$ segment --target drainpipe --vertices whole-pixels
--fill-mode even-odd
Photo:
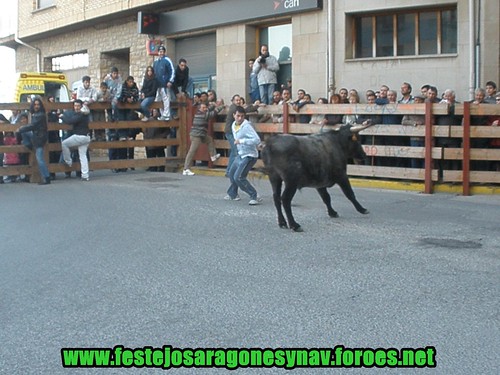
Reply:
[[[474,95],[476,76],[475,51],[475,0],[469,0],[469,61],[470,74],[469,81],[469,91],[470,99],[474,99]]]
[[[327,53],[328,67],[328,85],[327,92],[329,93],[328,97],[335,92],[335,66],[334,55],[335,57],[334,48],[334,0],[328,0],[327,12],[327,39],[328,49]]]
[[[15,42],[19,44],[34,50],[37,52],[36,67],[37,65],[37,72],[41,72],[41,50],[38,48],[30,45],[26,43],[19,39],[18,35],[19,17],[19,5],[20,7],[19,3],[16,8],[16,22],[14,38]]]
[[[475,48],[476,57],[475,74],[475,87],[481,87],[481,72],[480,68],[481,60],[481,44],[480,40],[481,30],[481,0],[479,0],[477,6],[477,28]]]

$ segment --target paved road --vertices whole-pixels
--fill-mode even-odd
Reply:
[[[293,374],[359,373],[422,374],[498,374],[500,274],[499,196],[432,195],[356,188],[357,199],[371,211],[370,215],[359,215],[336,187],[332,191],[334,206],[341,218],[331,220],[315,191],[308,188],[297,194],[293,210],[305,233],[296,233],[278,228],[267,179],[253,181],[265,200],[261,206],[249,207],[247,198],[235,203],[222,200],[228,181],[221,177],[150,174],[138,171],[117,176],[100,171],[89,184],[74,180],[58,180],[50,186],[23,184],[0,185],[1,228],[0,237],[0,374],[84,374],[161,373],[153,369],[62,369],[59,349],[67,347],[135,347],[172,345],[179,348],[284,347],[368,347],[375,348],[436,347],[436,369],[294,369]],[[179,369],[170,372],[186,374],[223,373],[227,370]],[[281,369],[240,369],[236,373],[288,373]]]

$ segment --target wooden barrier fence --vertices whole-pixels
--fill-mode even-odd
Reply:
[[[90,130],[121,129],[139,129],[143,132],[148,128],[177,128],[176,138],[140,139],[121,141],[92,141],[89,146],[89,151],[94,151],[94,154],[113,149],[178,146],[177,156],[162,158],[140,158],[116,160],[95,160],[91,157],[89,164],[89,170],[157,167],[166,165],[166,163],[173,162],[175,166],[185,156],[186,152],[185,148],[187,143],[184,125],[191,123],[187,116],[187,108],[186,99],[181,101],[173,102],[171,108],[177,115],[169,121],[154,120],[143,122],[138,120],[109,122],[103,121],[90,121],[89,126]],[[39,182],[40,178],[34,154],[23,145],[5,146],[0,146],[0,153],[10,152],[23,153],[30,153],[29,165],[4,166],[0,171],[0,176],[7,176],[30,175],[30,182]],[[50,173],[74,171],[80,171],[80,162],[74,162],[71,168],[57,162],[47,163]],[[72,103],[44,103],[46,111],[57,110],[66,110],[74,108]],[[24,111],[29,109],[29,103],[9,103],[0,105],[0,109],[20,110]],[[61,142],[48,143],[45,149],[45,160],[49,162],[49,152],[61,152]],[[48,131],[68,130],[71,126],[52,122],[48,124]],[[106,111],[111,108],[109,103],[93,103],[88,107],[92,110]],[[20,125],[0,124],[0,132],[12,132],[18,129]],[[139,104],[119,104],[118,108],[138,111],[140,108]],[[156,102],[150,107],[155,108],[162,108],[162,103]]]
[[[306,105],[298,113],[288,105],[264,106],[248,115],[263,140],[275,133],[306,134],[316,133],[327,128],[320,125],[296,122],[300,115],[338,115],[391,116],[418,115],[425,119],[424,125],[414,126],[395,124],[377,124],[361,132],[364,149],[368,156],[368,164],[348,164],[348,172],[350,176],[424,182],[424,192],[432,194],[434,183],[462,183],[464,195],[470,195],[470,183],[500,184],[500,174],[497,169],[500,164],[500,148],[471,148],[471,140],[487,140],[500,139],[500,126],[471,125],[477,119],[489,120],[500,117],[500,106],[488,104],[455,104],[454,114],[464,118],[459,123],[448,125],[435,125],[437,117],[450,115],[450,108],[445,104],[400,104],[376,105],[363,104],[319,105]],[[190,101],[182,99],[171,106],[177,110],[178,118],[168,122],[160,121],[141,122],[137,121],[91,122],[90,129],[148,128],[153,127],[177,127],[176,139],[155,139],[124,141],[92,141],[89,150],[108,150],[112,148],[170,146],[178,146],[177,158],[167,157],[167,162],[180,163],[186,155],[189,144],[188,132],[192,123],[193,109]],[[201,147],[194,160],[206,161],[209,168],[226,167],[228,160],[229,146],[224,136],[225,117],[223,112],[209,127],[209,133],[213,135],[216,148],[223,156],[215,163],[211,163],[206,147]],[[104,161],[90,161],[91,170],[159,166],[165,165],[165,159],[161,158],[135,159]],[[0,175],[37,174],[36,166],[32,163],[28,166],[9,166],[0,170]],[[437,146],[437,140],[451,138],[459,139],[459,147],[450,148]],[[23,145],[11,146],[0,146],[0,152],[29,152]],[[46,109],[72,109],[72,103],[46,103]],[[17,104],[0,104],[0,109],[28,109],[28,103]],[[67,170],[64,165],[51,163],[48,168],[52,172],[62,172]],[[425,141],[422,146],[410,146],[410,137],[418,137]],[[68,129],[65,124],[49,123],[49,130]],[[0,131],[15,131],[17,125],[0,124]],[[45,153],[60,150],[60,144],[49,144]],[[94,103],[90,109],[109,109],[109,105]],[[410,167],[411,159],[424,163],[419,169]],[[259,122],[263,118],[281,118],[280,122]],[[446,169],[446,162],[454,162],[461,168]],[[122,107],[138,109],[138,105],[126,105]],[[478,161],[484,162],[478,168],[474,163]],[[162,103],[154,103],[154,107],[160,108]],[[76,162],[72,169],[79,169]],[[263,165],[260,160],[255,167]]]

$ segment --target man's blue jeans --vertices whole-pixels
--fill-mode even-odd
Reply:
[[[238,154],[236,145],[234,143],[234,137],[232,132],[228,132],[230,133],[225,133],[225,135],[228,141],[230,148],[228,164],[226,170],[226,176],[229,176],[229,172],[231,167],[234,162],[234,161]]]
[[[35,154],[39,169],[40,173],[44,179],[49,179],[50,175],[48,168],[44,159],[44,147],[35,147]],[[31,149],[33,149],[33,145],[32,140],[33,136],[33,132],[26,132],[22,134],[22,144]]]
[[[229,171],[229,176],[231,184],[226,193],[233,199],[238,195],[238,188],[239,188],[250,196],[250,199],[257,199],[257,192],[255,188],[251,185],[247,178],[248,173],[255,164],[258,158],[250,157],[246,157],[242,158],[238,155],[236,158]]]
[[[259,85],[260,96],[261,102],[266,104],[268,105],[272,103],[273,101],[273,93],[275,90],[275,86],[274,82],[269,84],[265,84]]]

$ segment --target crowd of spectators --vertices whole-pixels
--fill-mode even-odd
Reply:
[[[328,125],[383,124],[388,125],[425,126],[425,115],[400,115],[391,113],[363,115],[351,114],[310,114],[302,109],[309,104],[366,104],[382,106],[390,104],[435,103],[447,103],[448,115],[435,116],[435,125],[460,125],[463,119],[453,111],[457,102],[454,90],[446,88],[440,96],[438,90],[434,85],[424,84],[416,94],[409,82],[403,82],[399,90],[390,89],[387,85],[381,85],[378,90],[366,90],[363,96],[355,89],[342,88],[328,97],[313,98],[305,89],[297,89],[296,97],[292,99],[292,83],[290,79],[279,90],[277,81],[278,61],[269,51],[267,45],[261,45],[259,57],[248,60],[249,74],[249,93],[250,105],[245,106],[245,97],[235,94],[227,107],[214,90],[203,92],[193,92],[193,80],[190,76],[186,60],[181,57],[176,67],[167,56],[164,46],[158,48],[159,57],[145,69],[141,86],[130,75],[123,81],[116,67],[112,67],[99,84],[99,88],[92,87],[90,77],[85,75],[74,96],[82,106],[69,112],[47,111],[48,122],[61,122],[72,125],[71,120],[77,113],[80,120],[87,124],[84,130],[78,129],[80,141],[75,143],[75,129],[61,132],[48,132],[47,141],[53,143],[62,142],[63,152],[51,151],[49,157],[50,163],[61,162],[70,165],[79,158],[83,169],[76,174],[85,181],[89,180],[87,161],[89,157],[87,148],[90,141],[122,141],[133,140],[144,129],[138,128],[124,128],[88,131],[88,122],[95,121],[167,121],[177,117],[175,110],[170,110],[170,103],[180,95],[191,98],[194,109],[193,125],[190,136],[191,144],[183,169],[183,175],[194,175],[190,168],[196,151],[201,143],[208,143],[212,162],[221,156],[216,152],[212,137],[207,133],[208,123],[226,107],[224,136],[229,141],[228,160],[228,172],[236,157],[237,151],[232,130],[235,108],[244,108],[250,123],[281,123],[285,120],[281,114],[259,115],[258,108],[288,104],[294,112],[290,117],[291,122],[315,124],[322,127]],[[362,144],[375,146],[424,147],[423,137],[361,136]],[[401,158],[387,154],[383,157],[374,157],[369,161],[372,165],[423,168],[423,158]],[[495,82],[489,80],[484,87],[475,90],[474,104],[500,104],[500,95]],[[176,128],[148,127],[143,131],[145,139],[176,137]],[[109,148],[109,160],[134,159],[134,147]],[[26,154],[4,153],[2,160],[4,165],[27,165]],[[500,139],[473,138],[471,144],[472,148],[500,148]],[[435,146],[446,148],[461,148],[461,138],[436,137]],[[492,116],[473,116],[470,124],[498,126],[500,118]],[[472,161],[471,168],[478,170],[499,170],[499,162]],[[437,160],[440,171],[448,169],[457,170],[461,168],[459,160]],[[165,157],[165,147],[146,147],[146,156],[150,158]],[[12,117],[7,122],[28,125],[28,115],[14,110]],[[20,143],[21,137],[13,133],[6,133],[1,142],[10,145]],[[89,112],[88,107],[97,102],[112,103],[108,111],[94,109]],[[0,182],[24,181],[26,176],[5,176]],[[140,103],[140,111],[122,107],[117,103]],[[47,184],[56,177],[53,173],[47,178],[43,169],[43,182]],[[163,106],[161,110],[151,108],[154,101],[163,101]],[[164,167],[150,167],[147,171],[165,171]],[[127,168],[117,168],[112,172],[125,172]],[[176,156],[176,147],[170,147],[172,156]],[[66,172],[65,176],[70,177],[72,172]]]

